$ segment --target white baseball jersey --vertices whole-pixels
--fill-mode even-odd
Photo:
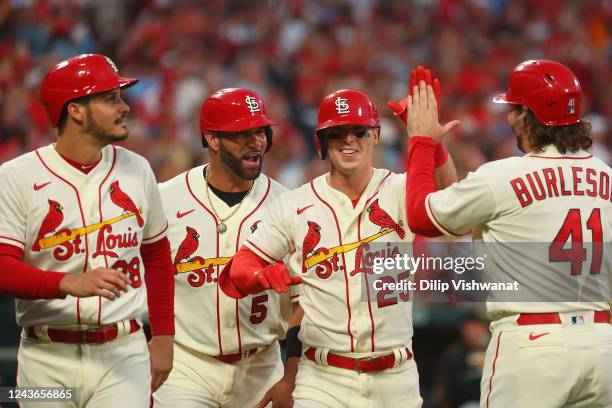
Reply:
[[[141,244],[154,242],[164,237],[167,227],[155,178],[147,161],[129,150],[110,145],[103,148],[101,161],[86,175],[69,164],[58,154],[52,144],[2,164],[0,168],[0,183],[2,190],[0,197],[0,242],[22,248],[25,262],[41,269],[78,274],[97,267],[111,267],[129,275],[131,283],[126,294],[112,301],[100,297],[26,300],[16,299],[17,323],[21,326],[49,325],[107,324],[141,316],[146,310],[146,290],[143,280],[145,272],[140,253]]]
[[[289,253],[296,251],[289,264],[290,271],[302,277],[304,282],[300,287],[300,304],[305,312],[299,336],[306,346],[328,348],[337,352],[353,352],[366,353],[384,351],[411,346],[412,330],[411,304],[403,293],[393,295],[380,291],[375,301],[369,301],[373,296],[362,298],[362,273],[355,267],[368,242],[411,242],[413,237],[407,226],[405,204],[405,174],[399,175],[383,169],[375,169],[372,177],[355,208],[347,196],[329,186],[326,174],[282,196],[266,214],[255,234],[244,245],[269,262],[277,262]]]
[[[176,342],[189,348],[211,356],[239,353],[256,347],[268,345],[285,335],[291,312],[289,294],[279,295],[271,290],[238,300],[226,296],[217,285],[218,274],[242,244],[259,226],[264,214],[271,202],[287,189],[263,174],[257,178],[250,193],[246,196],[238,210],[226,221],[227,231],[222,234],[217,231],[218,220],[211,208],[208,198],[203,174],[205,167],[200,165],[160,185],[160,190],[166,215],[170,223],[168,234],[175,266],[175,281],[176,285],[175,308]],[[210,190],[208,195],[221,218],[234,211]]]
[[[505,274],[536,293],[544,294],[555,286],[560,276],[574,276],[577,280],[588,274],[610,274],[612,258],[594,248],[583,259],[570,262],[566,250],[548,246],[554,242],[558,244],[574,241],[578,244],[597,242],[609,244],[612,240],[611,170],[609,166],[585,151],[562,154],[551,144],[544,151],[487,163],[462,181],[427,196],[426,207],[430,220],[444,233],[451,236],[467,234],[474,226],[473,241],[517,243],[545,243],[544,260],[527,251],[516,253],[507,252],[506,263],[495,265]],[[583,310],[607,310],[610,306],[604,302],[495,302],[495,295],[488,304],[489,314],[494,318],[498,313],[561,312]],[[609,295],[610,291],[608,287],[601,289]],[[605,276],[600,282],[606,282]]]

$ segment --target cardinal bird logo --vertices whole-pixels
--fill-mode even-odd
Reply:
[[[176,265],[185,259],[189,261],[191,260],[190,257],[197,249],[199,245],[199,240],[200,235],[198,233],[194,228],[187,226],[186,229],[186,235],[179,247],[176,254],[174,261],[174,265]]]
[[[302,257],[303,263],[308,256],[315,248],[319,244],[321,237],[320,231],[321,227],[315,222],[311,221],[307,221],[308,227],[308,231],[304,238],[302,252]],[[305,272],[306,267],[303,267],[303,271]]]
[[[120,189],[119,184],[119,180],[112,182],[109,188],[110,196],[113,203],[127,212],[134,212],[136,216],[139,227],[143,227],[144,221],[138,209],[130,197],[124,192]]]
[[[379,206],[377,198],[367,209],[368,214],[369,212],[369,220],[376,225],[380,226],[381,230],[387,228],[394,229],[400,238],[400,239],[404,239],[405,235],[405,232],[401,226],[392,219],[388,213]]]
[[[37,237],[34,242],[32,249],[34,251],[40,251],[39,240],[45,237],[49,233],[55,231],[59,225],[63,222],[64,216],[62,211],[63,207],[56,201],[48,199],[49,207],[48,211],[43,220],[39,229]]]

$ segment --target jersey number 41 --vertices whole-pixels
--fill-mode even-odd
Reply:
[[[554,262],[571,262],[571,275],[580,275],[582,270],[582,265],[587,256],[587,251],[584,247],[583,243],[585,242],[583,238],[587,233],[583,234],[581,213],[580,209],[570,209],[560,229],[549,247],[549,261]],[[592,257],[591,261],[590,274],[599,274],[601,270],[603,249],[603,236],[601,218],[601,212],[599,208],[595,208],[591,213],[586,222],[586,229],[591,231],[591,240],[585,241],[592,243]],[[564,248],[565,244],[571,237],[571,244],[568,248]]]

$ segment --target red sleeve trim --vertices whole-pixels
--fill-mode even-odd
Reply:
[[[174,322],[174,268],[171,258],[170,245],[168,239],[165,237],[155,242],[141,245],[140,251],[145,269],[145,282],[147,290],[147,297],[149,320],[152,335],[174,335],[175,331]]]
[[[278,263],[282,262],[281,260],[277,260],[277,259],[271,256],[260,248],[250,240],[247,239],[246,242],[253,247],[253,248],[257,250],[263,255],[276,263]]]
[[[548,156],[530,155],[523,156],[526,157],[546,159],[560,160],[558,159],[565,160],[580,160],[592,158],[593,156],[589,154],[590,155],[582,157],[562,156]]]
[[[3,239],[11,241],[18,243],[22,246],[25,247],[25,242],[12,238],[5,236],[1,236],[0,234],[0,239]]]
[[[427,208],[429,209],[429,213],[433,218],[435,222],[439,228],[443,229],[445,234],[457,237],[463,236],[450,231],[445,225],[439,221],[435,214],[432,207],[428,196],[426,199]]]
[[[147,238],[143,238],[143,242],[146,241],[150,241],[160,236],[166,232],[168,230],[169,226],[168,222],[167,222],[165,227],[162,231],[155,235],[151,237]]]

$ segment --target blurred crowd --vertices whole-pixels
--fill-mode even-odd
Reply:
[[[122,75],[140,78],[140,83],[125,93],[131,107],[128,146],[148,158],[161,182],[206,159],[206,152],[200,145],[197,117],[202,101],[218,88],[240,86],[257,90],[264,99],[270,116],[280,124],[274,128],[274,146],[266,158],[265,171],[290,188],[328,170],[326,163],[316,159],[312,142],[319,100],[328,93],[342,87],[362,89],[374,98],[382,119],[382,142],[376,152],[376,166],[402,171],[405,131],[386,105],[386,101],[405,97],[409,70],[422,63],[431,68],[442,83],[442,120],[461,119],[462,125],[446,140],[461,177],[486,161],[518,154],[510,128],[506,122],[506,106],[491,103],[491,96],[505,88],[508,74],[517,63],[530,58],[551,58],[571,66],[582,84],[585,116],[593,123],[594,153],[608,163],[612,162],[612,140],[608,118],[612,112],[611,30],[612,2],[605,0],[562,1],[551,0],[205,0],[0,0],[0,162],[53,141],[57,131],[49,126],[39,95],[40,78],[57,62],[80,53],[95,52],[113,57]]]
[[[148,158],[160,182],[208,159],[200,143],[197,113],[206,96],[223,87],[249,87],[262,95],[270,117],[279,123],[274,129],[274,143],[265,160],[265,172],[288,187],[295,187],[327,170],[327,163],[317,159],[312,141],[319,101],[328,93],[343,87],[362,89],[374,98],[382,120],[381,143],[375,151],[375,165],[403,172],[406,131],[385,104],[405,97],[410,69],[422,64],[431,68],[442,84],[442,120],[460,119],[462,124],[446,141],[461,178],[487,161],[519,154],[512,131],[506,121],[507,106],[493,104],[490,97],[505,89],[508,75],[514,66],[525,59],[544,58],[559,60],[572,68],[581,82],[584,97],[583,114],[593,124],[593,154],[612,164],[612,138],[609,119],[612,112],[612,1],[606,0],[207,0],[0,0],[0,163],[55,140],[56,130],[50,127],[38,93],[42,77],[55,63],[80,53],[97,52],[113,58],[122,75],[139,78],[141,82],[123,94],[130,107],[128,147]],[[461,324],[457,342],[442,355],[432,384],[422,390],[433,395],[431,406],[452,407],[477,399],[486,323],[470,317]],[[418,356],[440,356],[439,351],[426,352]],[[426,373],[428,364],[424,362],[419,368]],[[461,372],[451,379],[450,372]]]

